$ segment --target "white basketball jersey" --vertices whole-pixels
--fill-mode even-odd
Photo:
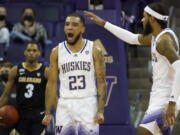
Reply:
[[[95,72],[93,58],[93,42],[86,39],[85,38],[85,43],[83,48],[77,53],[73,53],[72,51],[68,49],[67,42],[65,41],[59,44],[58,48],[58,65],[60,72],[59,76],[60,82],[60,97],[67,98],[75,98],[88,97],[97,95],[96,84]]]
[[[172,88],[172,84],[174,77],[174,69],[173,69],[171,64],[166,57],[162,55],[156,50],[157,44],[158,39],[164,34],[167,33],[171,34],[175,41],[178,47],[179,48],[179,45],[178,40],[174,32],[168,28],[167,28],[157,35],[155,39],[153,36],[151,44],[152,66],[153,68],[153,82],[152,89],[150,95],[150,100],[149,104],[148,111],[153,111],[155,110],[164,108],[165,106],[169,101],[170,96]],[[179,49],[178,49],[177,54],[179,50]]]

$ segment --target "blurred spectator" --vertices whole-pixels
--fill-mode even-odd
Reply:
[[[51,44],[51,41],[47,40],[47,32],[44,26],[38,22],[36,20],[36,16],[35,11],[31,8],[24,8],[23,10],[22,17],[22,21],[14,25],[11,35],[15,42],[21,42],[32,41],[36,41],[40,43],[42,47],[43,51],[43,52],[45,51],[45,45],[50,44]]]
[[[10,31],[9,33],[11,26],[10,28],[10,23],[8,23],[6,19],[7,15],[7,11],[5,7],[0,5],[0,56],[2,56],[2,57],[6,55],[6,52],[9,46],[10,36]]]
[[[13,26],[13,24],[7,20],[8,15],[8,11],[7,11],[6,7],[5,7],[2,5],[0,5],[0,26],[3,25],[7,27],[9,31],[11,31]]]
[[[88,0],[89,6],[87,7],[91,10],[102,10],[103,8],[102,0]]]
[[[9,72],[11,69],[13,65],[9,62],[3,62],[1,63],[0,72],[0,95],[1,95],[4,89],[6,83],[8,79],[8,76]],[[6,127],[0,126],[0,135],[2,134],[3,135],[15,135],[15,130],[14,132],[13,128],[9,127]],[[15,91],[13,91],[13,94],[12,92],[11,97],[8,104],[13,105],[15,106],[16,104],[16,99],[15,101],[16,94],[15,96]]]
[[[1,68],[2,67],[4,62],[5,62],[5,59],[2,57],[0,57],[0,70]]]
[[[9,62],[4,62],[1,64],[0,71],[0,95],[1,95],[5,85],[8,79],[8,76],[9,72],[13,65]]]
[[[176,8],[180,8],[180,1],[178,0],[161,0],[162,2],[170,7],[172,6]]]

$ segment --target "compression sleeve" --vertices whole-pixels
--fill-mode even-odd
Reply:
[[[120,39],[129,44],[136,45],[141,45],[138,39],[139,34],[135,34],[129,31],[119,27],[108,22],[106,22],[104,26],[104,28],[113,34]]]

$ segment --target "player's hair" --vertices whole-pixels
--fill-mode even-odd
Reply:
[[[25,45],[25,50],[29,44],[36,44],[40,52],[41,50],[41,46],[39,42],[35,41],[28,41],[30,42],[26,42]]]
[[[162,15],[167,16],[169,15],[169,8],[161,2],[155,2],[148,5],[148,6],[155,11]],[[160,25],[162,29],[166,28],[167,26],[167,21],[160,20],[155,18]]]
[[[69,14],[68,13],[67,17],[73,16],[74,17],[78,17],[83,25],[85,25],[85,20],[83,16],[78,13],[74,12]]]

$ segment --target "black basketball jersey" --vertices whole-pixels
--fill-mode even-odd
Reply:
[[[17,104],[19,109],[27,109],[40,108],[44,109],[45,107],[45,89],[47,80],[44,75],[45,70],[45,66],[43,65],[38,69],[33,71],[29,71],[25,68],[24,68],[22,64],[19,64],[17,69],[16,84],[15,82],[16,88],[16,92],[17,98],[16,96]]]

